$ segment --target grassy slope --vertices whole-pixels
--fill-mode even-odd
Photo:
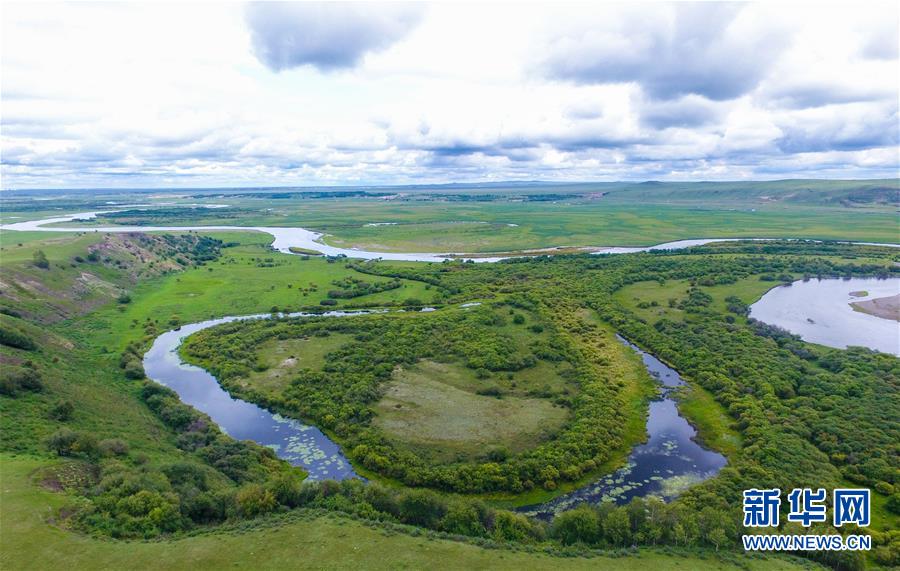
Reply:
[[[47,461],[28,457],[1,455],[0,472],[3,524],[0,528],[0,568],[13,570],[57,568],[64,563],[68,569],[270,569],[274,568],[313,569],[363,568],[370,569],[425,568],[437,564],[443,568],[478,569],[614,569],[627,571],[650,568],[711,570],[744,569],[800,569],[801,565],[789,559],[773,557],[762,559],[740,558],[741,566],[708,556],[673,556],[648,551],[632,557],[561,558],[502,550],[490,550],[463,543],[386,532],[340,517],[318,517],[242,531],[226,531],[171,541],[149,542],[130,542],[99,540],[71,533],[46,523],[46,518],[66,502],[65,496],[42,490],[28,476]]]
[[[318,304],[334,286],[330,282],[352,275],[371,281],[370,277],[348,270],[339,262],[331,264],[320,258],[304,260],[297,256],[274,253],[265,248],[272,238],[266,234],[239,232],[230,233],[214,232],[209,234],[227,241],[240,240],[241,246],[223,249],[222,261],[214,262],[205,267],[189,269],[177,275],[142,283],[131,293],[134,300],[122,313],[110,310],[96,313],[82,321],[89,322],[91,340],[102,346],[121,349],[129,340],[121,335],[121,330],[130,328],[133,319],[142,324],[147,318],[158,319],[163,324],[175,315],[184,323],[228,315],[241,315],[267,312],[273,307],[295,310],[301,306]],[[401,288],[350,300],[339,300],[338,305],[329,309],[339,308],[349,302],[374,303],[403,300],[412,297],[427,301],[433,297],[421,282],[404,281]],[[253,259],[270,257],[284,263],[275,267],[259,268]],[[314,283],[318,288],[304,297],[300,288],[308,288]],[[236,262],[224,262],[230,258]]]

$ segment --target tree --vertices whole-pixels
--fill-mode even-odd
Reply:
[[[553,523],[552,535],[565,545],[571,545],[577,543],[582,543],[590,545],[598,542],[600,535],[599,519],[596,511],[588,506],[582,506],[557,515]]]
[[[50,410],[49,415],[53,419],[64,422],[70,420],[74,414],[74,406],[70,401],[66,400],[64,401],[60,401]]]
[[[45,254],[42,250],[36,250],[33,254],[33,264],[37,267],[43,269],[49,269],[49,262]]]
[[[624,546],[630,538],[630,524],[628,516],[624,508],[619,508],[610,512],[603,524],[603,535],[610,544],[614,546]]]
[[[48,447],[59,455],[64,456],[71,454],[73,445],[74,445],[78,437],[76,433],[70,429],[66,428],[61,428],[49,437],[47,443]]]

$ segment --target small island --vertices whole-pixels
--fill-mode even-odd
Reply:
[[[900,321],[900,293],[896,295],[869,300],[849,303],[854,310],[876,316],[885,319]]]
[[[313,249],[304,248],[295,246],[290,246],[289,251],[294,254],[306,255],[313,256],[320,256],[325,255],[321,252]]]

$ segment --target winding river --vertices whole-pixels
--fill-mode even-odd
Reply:
[[[321,242],[323,234],[298,227],[254,227],[232,226],[127,226],[123,225],[87,227],[67,226],[55,226],[76,220],[91,220],[99,214],[117,212],[112,210],[86,212],[51,218],[0,225],[0,230],[71,232],[177,232],[200,231],[256,231],[270,234],[274,237],[273,248],[284,253],[291,253],[290,248],[295,247],[318,251],[326,255],[333,256],[343,255],[350,258],[363,259],[378,259],[404,261],[441,262],[451,258],[464,258],[469,254],[439,253],[408,253],[367,251],[353,248],[339,248]],[[747,240],[760,241],[770,240],[766,238],[705,238],[680,240],[647,247],[603,247],[591,253],[598,254],[623,254],[662,250],[674,250],[704,245],[709,243]],[[511,256],[501,257],[472,257],[473,261],[486,263],[500,261]],[[856,242],[860,244],[900,248],[900,244],[888,244]]]
[[[270,313],[208,320],[188,325],[159,335],[143,359],[144,369],[149,378],[174,390],[184,402],[205,413],[229,435],[240,440],[248,439],[272,448],[279,457],[308,471],[310,480],[358,478],[338,445],[316,427],[272,413],[254,404],[233,397],[224,390],[213,375],[201,368],[184,362],[177,351],[185,338],[199,331],[232,321],[271,318]],[[617,335],[619,340],[640,354],[645,365],[652,375],[660,381],[660,399],[650,403],[647,425],[649,441],[635,447],[624,466],[611,475],[544,504],[523,509],[528,514],[548,518],[557,512],[585,502],[596,503],[603,501],[625,502],[636,496],[653,494],[670,499],[689,486],[716,474],[727,461],[720,454],[705,449],[694,441],[696,432],[679,413],[669,391],[685,383],[676,371]],[[367,311],[349,312],[334,311],[323,314],[293,313],[286,317],[323,316],[335,318],[372,313]]]
[[[312,480],[358,478],[339,447],[317,428],[273,414],[256,405],[230,396],[206,370],[184,363],[177,352],[183,340],[195,332],[227,322],[272,317],[268,314],[219,318],[192,324],[161,334],[144,357],[144,367],[148,377],[175,390],[184,402],[209,415],[225,432],[237,439],[249,439],[274,449],[279,457],[308,471]],[[540,505],[522,508],[522,512],[545,518],[581,503],[626,502],[635,496],[654,495],[670,499],[692,485],[716,474],[727,462],[723,456],[700,446],[695,440],[696,432],[679,413],[671,391],[685,383],[677,372],[619,336],[618,340],[637,352],[652,375],[661,382],[659,399],[650,403],[647,423],[648,441],[634,447],[623,468],[592,483]],[[840,289],[821,282],[799,282],[788,288],[775,288],[751,307],[752,316],[799,333],[806,340],[833,346],[865,345],[885,351],[878,340],[884,338],[897,355],[898,333],[896,321],[890,329],[861,337],[856,334],[883,319],[852,311],[836,311],[833,298],[861,289],[871,294],[858,300],[881,296],[883,284],[896,294],[900,280],[894,279],[886,284],[840,280]],[[288,253],[291,246],[317,250],[327,255],[344,255],[351,258],[441,262],[453,254],[377,252],[333,247],[321,242],[322,235],[302,228],[214,226],[127,226],[81,227],[46,226],[95,217],[98,212],[84,212],[61,217],[2,225],[2,230],[72,232],[183,232],[195,230],[248,230],[269,233],[274,237],[273,248]],[[615,254],[686,248],[721,241],[736,241],[744,238],[688,239],[640,248],[607,248],[595,253]],[[334,318],[368,312],[331,312],[323,314]],[[856,332],[833,339],[833,332],[841,329]],[[817,337],[819,331],[830,329],[832,338]],[[504,258],[473,258],[477,262],[494,262]],[[872,244],[900,248],[894,244]]]
[[[635,497],[653,495],[669,500],[675,497],[692,485],[714,476],[728,462],[722,454],[703,448],[696,441],[697,432],[679,413],[671,391],[686,384],[678,373],[655,357],[616,334],[617,339],[640,355],[646,368],[659,382],[659,398],[650,403],[647,424],[648,441],[634,447],[623,466],[616,471],[594,482],[542,504],[521,508],[522,513],[549,520],[556,514],[584,503],[595,505],[603,502],[626,503]]]
[[[316,427],[272,413],[254,404],[232,397],[221,386],[215,377],[202,368],[183,362],[177,351],[186,337],[199,331],[232,321],[270,318],[271,314],[254,315],[213,319],[182,326],[177,330],[169,331],[156,338],[143,360],[144,370],[149,378],[174,390],[185,403],[208,415],[225,432],[237,440],[251,440],[273,449],[279,457],[306,470],[312,480],[332,479],[336,480],[357,477],[340,448]],[[337,317],[363,314],[372,312],[344,312],[336,311],[318,315]],[[312,314],[290,314],[289,318]]]

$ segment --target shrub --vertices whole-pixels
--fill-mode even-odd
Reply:
[[[67,428],[61,428],[49,437],[47,441],[48,447],[58,455],[65,456],[72,454],[72,447],[77,440],[78,436],[75,432]]]
[[[0,344],[6,345],[15,348],[31,351],[36,349],[37,345],[31,338],[20,332],[7,327],[0,326]]]
[[[258,484],[250,484],[243,487],[237,492],[236,499],[239,511],[244,517],[253,517],[273,511],[277,507],[277,502],[275,496],[271,491],[264,488]]]
[[[49,262],[45,254],[42,250],[36,250],[33,254],[33,265],[39,268],[44,269],[49,269]]]
[[[105,439],[99,442],[98,448],[101,453],[106,456],[123,456],[128,454],[129,450],[129,446],[124,440],[117,438],[110,439]]]
[[[593,508],[583,506],[578,508],[561,513],[554,520],[552,530],[552,536],[565,545],[571,545],[577,543],[592,544],[598,542],[600,535],[599,517]]]
[[[30,392],[39,392],[43,390],[43,382],[40,374],[35,370],[28,368],[17,368],[11,370],[7,369],[3,371],[2,376],[0,376],[0,393],[9,396],[14,396],[21,391]]]
[[[67,401],[59,401],[49,412],[50,418],[64,422],[72,419],[74,415],[74,406],[71,402],[66,400]]]
[[[126,365],[124,371],[126,378],[133,379],[141,379],[145,377],[145,373],[142,365],[139,361],[135,360],[129,360]]]
[[[426,490],[411,490],[404,495],[400,501],[401,519],[406,523],[432,528],[436,527],[438,522],[443,518],[447,511],[447,505],[444,499],[433,492]]]

